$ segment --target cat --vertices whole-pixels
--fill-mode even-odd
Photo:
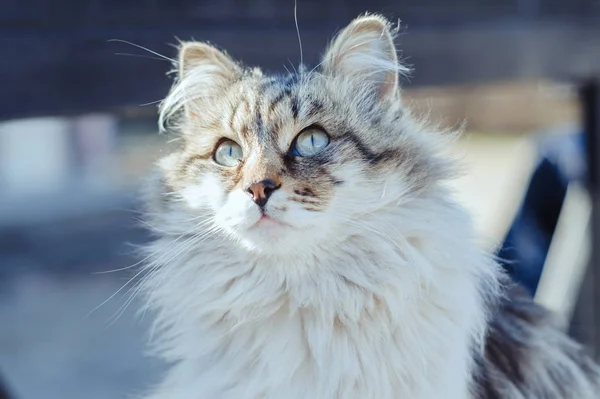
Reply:
[[[283,75],[269,75],[256,68],[246,68],[212,45],[199,42],[182,42],[177,63],[177,79],[159,112],[161,126],[179,135],[179,146],[158,163],[147,190],[147,220],[157,238],[149,245],[142,286],[148,309],[156,315],[152,332],[155,352],[171,365],[164,379],[144,397],[150,399],[337,399],[598,398],[600,371],[581,347],[553,326],[551,315],[537,306],[504,276],[490,254],[480,249],[468,213],[456,203],[447,182],[456,175],[455,162],[443,153],[453,137],[419,119],[403,104],[399,76],[408,71],[399,63],[394,43],[395,28],[381,15],[362,15],[337,34],[317,67]]]

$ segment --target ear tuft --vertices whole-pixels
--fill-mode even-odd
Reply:
[[[409,71],[399,64],[394,43],[393,32],[388,21],[384,17],[377,15],[366,15],[356,19],[337,35],[324,56],[323,63],[323,69],[325,73],[335,76],[339,76],[352,79],[357,79],[362,82],[367,82],[381,100],[394,99],[399,91],[398,78],[399,73]]]
[[[165,124],[181,110],[185,110],[185,115],[189,118],[195,118],[202,110],[202,103],[217,95],[240,76],[242,72],[242,68],[225,53],[206,43],[198,42],[183,42],[180,47],[178,61],[178,80],[169,94],[162,103],[159,116],[159,124],[161,129],[165,129]]]
[[[197,68],[204,68],[206,72],[215,74],[215,77],[221,77],[225,79],[233,79],[240,71],[238,66],[228,55],[214,47],[206,43],[198,42],[183,42],[179,51],[179,78],[183,79]]]

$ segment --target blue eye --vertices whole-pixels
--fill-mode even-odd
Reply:
[[[235,166],[242,160],[243,154],[241,146],[230,140],[228,140],[221,143],[216,150],[214,154],[214,159],[216,163],[222,166],[231,167]]]
[[[323,131],[317,128],[309,128],[301,133],[296,137],[292,151],[295,156],[306,157],[315,155],[325,149],[328,145],[330,141],[329,136]]]

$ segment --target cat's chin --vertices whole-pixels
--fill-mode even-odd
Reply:
[[[264,215],[249,227],[238,233],[241,238],[242,243],[249,249],[255,252],[277,252],[283,250],[287,250],[288,246],[292,244],[291,236],[297,236],[299,230],[288,224],[268,216]]]
[[[266,216],[261,218],[255,223],[249,227],[237,233],[241,243],[244,247],[252,252],[268,255],[289,254],[290,252],[305,251],[307,247],[311,247],[311,234],[310,229],[300,228],[274,218]]]

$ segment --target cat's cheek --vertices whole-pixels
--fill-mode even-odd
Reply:
[[[188,207],[194,210],[200,210],[210,208],[216,212],[222,205],[226,199],[225,193],[223,191],[222,184],[217,176],[210,174],[206,174],[199,178],[197,184],[188,186],[182,190],[182,195],[185,200]]]
[[[256,205],[252,202],[247,194],[240,190],[234,190],[227,195],[224,203],[216,212],[216,219],[223,227],[235,230],[244,230],[256,223],[261,218],[261,213]]]
[[[288,210],[282,219],[282,221],[288,223],[293,226],[304,229],[313,227],[317,228],[322,224],[323,220],[323,212],[312,211],[305,209],[301,204],[293,203],[288,206]]]
[[[372,212],[383,206],[387,205],[392,201],[396,202],[404,197],[406,193],[410,191],[410,187],[402,174],[391,170],[386,173],[373,173],[369,165],[361,161],[355,161],[341,165],[332,173],[336,180],[330,206],[335,212],[348,216],[359,213]]]

